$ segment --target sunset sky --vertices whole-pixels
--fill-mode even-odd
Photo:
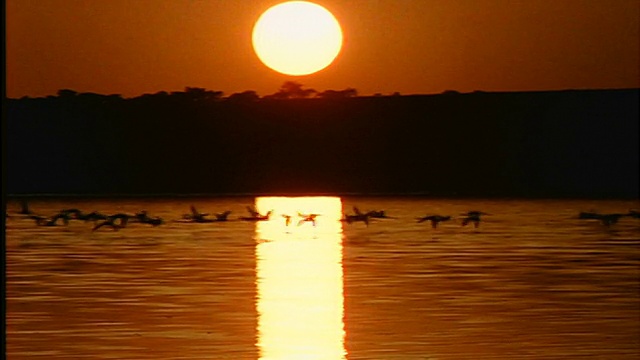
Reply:
[[[262,96],[275,93],[284,81],[293,80],[317,90],[356,88],[361,95],[401,93],[406,94],[429,94],[452,90],[467,92],[476,90],[503,91],[622,88],[640,88],[640,0],[322,0],[314,1],[332,12],[341,24],[344,35],[343,49],[332,65],[317,73],[304,76],[289,76],[277,73],[263,65],[254,53],[251,42],[252,27],[262,12],[282,1],[272,0],[6,0],[6,93],[9,98],[55,95],[59,89],[122,95],[128,98],[160,91],[180,91],[187,87],[201,87],[230,94],[252,89]]]

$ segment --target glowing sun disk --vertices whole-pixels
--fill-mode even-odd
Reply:
[[[252,40],[254,49],[258,57],[265,65],[274,70],[289,75],[307,75],[323,69],[332,63],[340,51],[342,44],[342,30],[336,18],[327,10],[321,6],[310,2],[302,1],[289,1],[272,7],[262,14],[254,26]]]

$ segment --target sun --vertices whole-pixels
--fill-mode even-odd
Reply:
[[[267,67],[284,74],[297,76],[312,74],[325,68],[331,64],[340,52],[343,40],[342,31],[339,23],[332,13],[320,5],[305,1],[290,1],[273,6],[263,13],[254,25],[252,36],[253,47],[258,57]]]

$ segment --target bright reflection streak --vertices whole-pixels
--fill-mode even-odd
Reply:
[[[340,220],[342,209],[341,199],[334,197],[258,197],[256,201],[256,209],[262,213],[273,209],[271,220],[256,223],[257,244],[256,248],[257,274],[258,345],[261,355],[260,359],[345,359],[343,312],[342,229]],[[318,214],[315,228],[311,222],[299,223],[298,212],[305,214]],[[287,226],[283,214],[292,216],[291,223]]]

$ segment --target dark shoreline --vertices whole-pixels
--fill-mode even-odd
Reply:
[[[167,196],[201,194],[232,196],[239,194],[341,194],[475,198],[616,198],[631,199],[640,198],[639,89],[612,89],[521,92],[485,92],[322,99],[210,99],[187,93],[143,96],[131,99],[95,94],[68,94],[45,98],[5,99],[5,193],[10,194],[101,194],[105,196]]]

